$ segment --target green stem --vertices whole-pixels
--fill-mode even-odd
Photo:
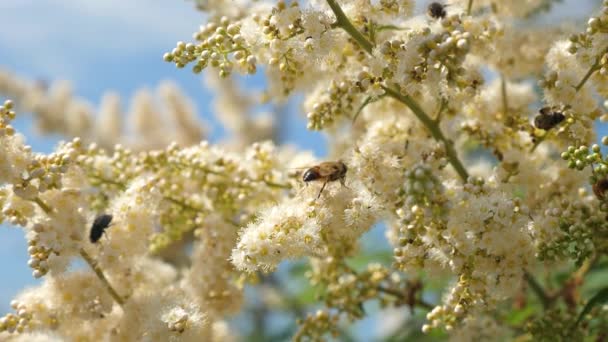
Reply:
[[[327,2],[336,17],[336,21],[335,26],[338,26],[345,30],[367,53],[371,54],[373,47],[372,43],[365,38],[352,24],[342,10],[339,4],[334,0],[327,0]]]
[[[89,177],[94,179],[100,182],[116,186],[117,187],[122,191],[125,191],[127,188],[125,184],[109,179],[104,178],[104,177],[92,174],[90,174]]]
[[[405,301],[405,294],[398,290],[397,289],[389,288],[379,285],[376,289],[380,292],[382,292],[393,296],[397,298],[401,301]],[[416,299],[415,305],[419,306],[427,310],[431,310],[435,306],[427,302],[422,299]]]
[[[441,98],[441,100],[440,107],[434,120],[435,123],[439,124],[439,123],[441,119],[441,115],[447,107],[448,102],[447,101],[445,98]]]
[[[473,0],[469,0],[468,2],[467,9],[467,15],[471,15],[472,8],[473,2]]]
[[[592,65],[583,78],[575,88],[577,92],[583,87],[587,80],[591,77],[594,72],[600,69],[600,60],[598,57],[593,65]]]
[[[536,149],[544,140],[546,135],[545,133],[545,136],[539,137],[537,139],[530,150],[530,153],[533,153]]]
[[[507,89],[506,80],[504,76],[505,75],[501,76],[501,90],[502,100],[503,112],[503,116],[506,118],[508,115],[508,104]]]
[[[116,302],[121,306],[124,304],[124,300],[121,298],[108,281],[104,275],[102,271],[97,264],[87,252],[82,248],[80,250],[80,254],[93,270],[97,276],[102,282]],[[51,214],[52,210],[49,206],[44,203],[40,198],[37,197],[32,200],[47,214]]]
[[[414,114],[427,128],[436,141],[443,143],[448,160],[463,181],[466,182],[469,176],[468,173],[459,159],[452,142],[445,137],[438,124],[427,115],[421,107],[417,104],[415,100],[408,95],[401,94],[400,92],[388,87],[383,87],[387,95],[406,105]]]
[[[527,271],[525,271],[524,276],[525,279],[530,286],[533,292],[536,294],[540,301],[544,309],[547,309],[551,304],[551,299],[549,296],[535,278]]]
[[[80,250],[80,254],[87,263],[96,274],[106,288],[114,299],[120,306],[124,306],[124,300],[116,291],[111,285],[105,276],[103,272],[94,259],[82,248]]]
[[[39,197],[35,197],[33,200],[46,214],[50,214],[52,210],[49,206],[44,203]]]
[[[466,182],[468,178],[468,173],[460,161],[454,148],[453,143],[444,136],[437,123],[431,119],[415,101],[409,95],[403,95],[399,92],[388,87],[382,86],[388,96],[390,96],[409,107],[416,116],[429,130],[434,138],[438,141],[443,143],[446,151],[447,158],[463,181]],[[358,42],[361,47],[371,54],[373,46],[351,23],[342,10],[336,0],[326,0],[336,17],[336,21],[335,25],[345,30],[352,38]]]

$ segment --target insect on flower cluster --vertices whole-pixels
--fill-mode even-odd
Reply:
[[[194,8],[203,12],[200,28],[193,27],[192,41],[179,41],[159,59],[203,77],[207,88],[215,93],[209,107],[228,134],[219,141],[208,141],[210,129],[198,116],[192,101],[171,83],[162,83],[155,92],[138,90],[127,113],[121,110],[119,95],[105,95],[99,108],[74,95],[66,82],[49,80],[46,86],[0,69],[0,94],[14,99],[0,107],[0,223],[21,229],[27,242],[28,266],[39,283],[19,293],[0,321],[0,341],[193,341],[282,340],[291,334],[294,341],[342,340],[358,332],[351,323],[367,318],[379,324],[378,334],[355,339],[393,340],[446,339],[461,341],[516,340],[603,340],[608,326],[605,279],[608,275],[608,174],[607,137],[598,139],[596,127],[608,118],[608,0],[586,20],[568,25],[554,11],[555,0],[460,0],[416,2],[412,0],[196,1]],[[309,151],[286,144],[279,108],[300,98],[304,128],[324,135],[328,152],[321,162]],[[37,153],[13,124],[20,113],[30,113],[41,132],[65,136],[52,153]],[[254,74],[264,79],[260,89],[241,88],[241,78]],[[279,332],[274,325],[276,314],[297,320]],[[88,267],[71,267],[83,261]]]
[[[105,231],[109,226],[112,220],[112,215],[108,214],[101,214],[95,218],[90,230],[90,241],[95,244],[102,236],[105,232]]]
[[[347,171],[347,167],[341,160],[336,162],[323,162],[320,164],[307,169],[304,173],[302,177],[303,181],[307,183],[315,181],[316,182],[324,182],[317,196],[317,200],[320,197],[327,183],[339,180],[342,186],[345,186],[345,179]]]

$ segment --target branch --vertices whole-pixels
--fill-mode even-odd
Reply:
[[[594,72],[600,69],[600,59],[596,57],[596,62],[592,65],[583,78],[575,87],[575,88],[577,92],[583,87],[587,80],[591,77]]]
[[[87,263],[96,274],[108,291],[115,301],[122,307],[124,303],[124,300],[116,291],[111,285],[105,276],[103,272],[99,267],[94,259],[82,248],[80,250],[80,254]]]
[[[447,157],[449,161],[464,182],[468,180],[468,173],[459,159],[451,141],[444,136],[437,123],[433,121],[413,99],[407,95],[402,95],[399,91],[383,86],[383,88],[388,96],[390,96],[409,107],[420,121],[428,128],[434,138],[438,141],[444,144]],[[371,54],[373,46],[351,23],[342,10],[336,0],[327,0],[328,5],[330,6],[337,19],[335,26],[341,27],[354,39],[358,42],[361,47]]]
[[[384,286],[379,285],[376,289],[380,292],[382,292],[393,296],[399,299],[399,301],[406,301],[407,298],[406,298],[405,294],[400,291],[396,289],[383,287]],[[414,304],[423,308],[429,310],[433,309],[435,307],[433,305],[427,302],[422,299],[416,299],[416,301]]]
[[[502,100],[503,112],[503,116],[506,118],[508,115],[508,106],[507,87],[506,80],[504,76],[505,75],[501,76],[501,90]]]
[[[550,306],[552,301],[550,297],[543,288],[533,276],[527,271],[525,271],[524,276],[525,279],[530,286],[532,290],[536,295],[539,299],[544,309],[546,309]]]
[[[382,86],[387,95],[406,105],[414,114],[427,128],[431,133],[435,140],[444,144],[447,158],[450,163],[454,168],[464,183],[469,177],[468,173],[459,159],[457,154],[453,146],[453,142],[446,138],[436,122],[431,119],[415,101],[415,100],[408,95],[404,95],[397,91],[391,88]]]
[[[42,201],[39,197],[35,197],[33,200],[46,214],[50,214],[52,211],[52,209]]]
[[[336,26],[341,28],[345,30],[367,53],[372,54],[373,44],[369,41],[357,30],[344,13],[341,8],[339,4],[334,0],[327,0],[327,2],[336,17],[336,23],[331,26]]]
[[[104,275],[102,271],[97,264],[87,252],[82,248],[80,250],[80,254],[93,270],[97,276],[102,282],[116,302],[121,306],[124,304],[124,300],[121,298],[108,281]],[[47,214],[50,214],[53,210],[47,205],[38,197],[37,197],[32,200]]]
[[[468,2],[467,9],[467,15],[471,15],[472,8],[473,2],[473,0],[469,0]]]

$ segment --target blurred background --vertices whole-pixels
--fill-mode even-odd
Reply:
[[[107,0],[93,1],[71,0],[0,0],[0,69],[9,71],[22,78],[44,81],[64,79],[72,82],[74,93],[97,106],[103,94],[110,89],[121,95],[125,107],[136,90],[146,86],[153,91],[162,80],[171,80],[181,88],[184,94],[194,101],[199,116],[206,121],[210,129],[208,137],[212,143],[224,137],[224,131],[212,114],[211,101],[215,95],[205,87],[201,77],[187,70],[176,70],[173,64],[161,61],[163,53],[171,50],[179,40],[189,41],[192,35],[205,20],[204,14],[197,11],[192,1],[178,0]],[[21,290],[36,283],[27,264],[27,248],[22,230],[3,224],[0,228],[0,314],[10,311],[9,301]],[[307,131],[305,117],[300,113],[299,100],[297,96],[281,109],[280,141],[313,151],[316,156],[322,158],[326,152],[323,134]],[[574,23],[579,28],[599,4],[598,0],[552,1],[551,11],[536,18],[534,25],[557,20]],[[353,326],[358,340],[370,340],[390,330],[391,324],[398,324],[407,312],[403,309],[375,315]],[[35,151],[50,153],[62,136],[39,136],[33,127],[31,117],[26,113],[19,112],[15,125]],[[362,265],[370,261],[390,262],[391,255],[383,236],[383,227],[377,227],[366,235],[364,243],[365,256],[356,261]],[[297,293],[301,290],[297,282],[286,283],[284,275],[289,272],[296,278],[303,278],[303,266],[296,262],[284,266],[273,281],[295,293],[305,302],[310,293]],[[250,309],[233,322],[247,335],[260,328],[254,317],[262,309],[252,300]],[[261,324],[271,325],[263,328],[280,333],[281,329],[289,330],[294,318],[280,314]],[[261,90],[265,87],[262,72],[257,75],[238,79],[244,88]],[[428,1],[417,1],[416,14],[423,13]],[[0,93],[0,102],[6,98]]]

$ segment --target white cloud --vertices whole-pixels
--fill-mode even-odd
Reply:
[[[161,49],[170,50],[178,40],[188,40],[204,19],[202,13],[196,11],[192,2],[184,0],[51,0],[0,0],[0,22],[3,26],[0,30],[0,65],[8,63],[29,73],[61,78],[77,79],[80,72],[90,67],[91,63],[100,58],[111,58],[118,61],[142,52]]]

